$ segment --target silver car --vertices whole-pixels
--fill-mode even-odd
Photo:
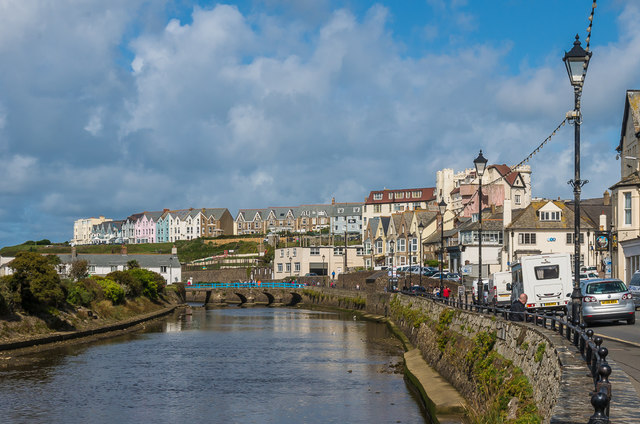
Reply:
[[[628,288],[633,297],[636,308],[640,307],[640,271],[636,271],[633,275],[628,285]]]
[[[585,323],[588,324],[595,321],[612,320],[626,320],[628,324],[635,324],[635,307],[632,294],[627,289],[626,285],[621,280],[615,279],[586,280],[581,284],[582,298],[582,316]]]

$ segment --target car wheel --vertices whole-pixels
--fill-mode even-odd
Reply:
[[[627,320],[627,324],[632,325],[636,324],[635,323],[635,313],[632,317]]]

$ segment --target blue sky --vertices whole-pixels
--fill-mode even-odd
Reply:
[[[103,215],[117,220],[145,210],[197,207],[227,207],[234,216],[238,209],[345,201],[361,201],[373,189],[433,186],[437,169],[469,169],[480,148],[491,163],[514,164],[526,157],[561,122],[574,100],[561,58],[571,48],[576,33],[585,38],[592,1],[456,0],[357,1],[303,0],[248,0],[224,3],[183,0],[46,1],[0,0],[0,211],[0,247],[45,238],[60,242],[71,238],[74,219]],[[640,88],[639,3],[629,0],[614,0],[597,4],[591,43],[593,54],[583,94],[582,177],[592,181],[583,188],[583,197],[597,197],[618,180],[620,163],[615,160],[626,90]],[[573,150],[573,128],[567,125],[531,160],[533,197],[572,198]]]

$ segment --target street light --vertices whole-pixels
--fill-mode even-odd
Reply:
[[[392,275],[391,273],[392,279],[395,279],[396,275],[394,265],[394,261],[395,243],[392,239],[389,243],[391,256],[391,267]],[[391,291],[392,287],[391,286],[389,291]],[[390,280],[390,285],[391,283],[391,278]]]
[[[445,203],[444,198],[438,205],[439,210],[441,218],[441,255],[439,275],[440,275],[440,290],[439,294],[442,298],[444,289],[443,282],[443,273],[444,251],[444,213],[446,212],[447,206],[446,201]]]
[[[326,285],[326,280],[325,263],[325,256],[323,253],[322,258],[322,270],[323,280],[325,283]]]
[[[420,275],[420,285],[422,288],[423,260],[422,239],[422,235],[425,227],[424,226],[422,222],[420,222],[418,226],[419,237],[420,247],[419,269]]]
[[[484,303],[484,287],[482,281],[482,201],[483,197],[482,192],[482,177],[486,169],[487,159],[483,157],[481,149],[479,155],[474,161],[474,163],[476,170],[476,172],[479,178],[479,204],[478,213],[479,230],[478,234],[479,248],[479,274],[477,287],[481,290],[481,296]]]
[[[407,235],[407,239],[408,261],[408,269],[407,267],[409,274],[409,287],[412,287],[412,252],[412,246],[411,242],[413,237],[413,234],[409,233]],[[405,275],[405,287],[406,285],[406,273]]]
[[[292,276],[292,257],[289,257],[290,271],[290,279]]]
[[[574,121],[574,170],[575,172],[574,179],[568,182],[574,189],[574,282],[572,294],[572,319],[574,324],[580,324],[580,319],[581,297],[579,276],[580,272],[580,201],[581,187],[589,181],[580,179],[580,127],[581,123],[580,102],[580,97],[590,58],[592,53],[584,50],[581,46],[578,35],[576,35],[573,47],[569,52],[565,52],[563,59],[567,70],[571,85],[574,87],[574,110],[566,114]]]

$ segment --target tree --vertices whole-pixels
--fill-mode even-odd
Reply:
[[[10,290],[17,294],[16,300],[19,300],[23,307],[29,308],[38,304],[43,304],[53,306],[57,306],[63,303],[65,299],[64,293],[61,287],[60,279],[54,267],[47,258],[39,254],[32,252],[21,252],[16,255],[15,259],[8,264],[14,271],[14,274],[10,276],[8,285]]]
[[[132,259],[134,260],[129,260],[126,265],[129,270],[133,269],[140,268],[140,266],[136,259]]]
[[[79,280],[88,276],[88,260],[77,260],[72,262],[71,266],[70,273],[71,278],[75,281]]]

